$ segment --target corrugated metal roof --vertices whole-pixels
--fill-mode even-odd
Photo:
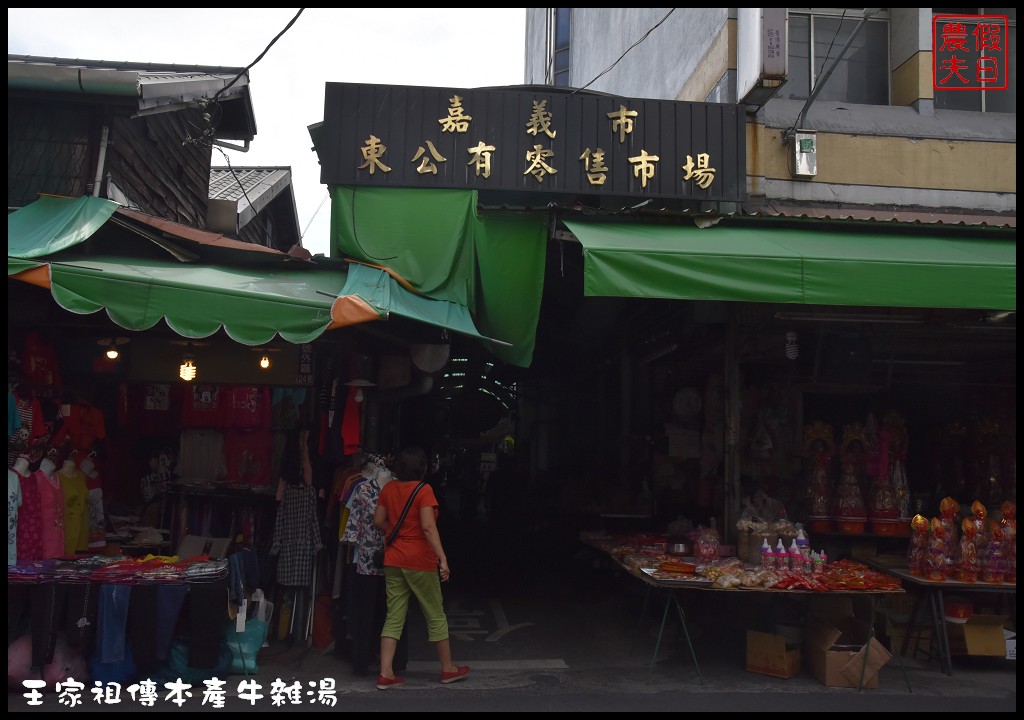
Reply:
[[[279,194],[290,182],[291,169],[287,167],[211,167],[209,197],[213,199],[234,200],[239,201],[239,209],[250,203],[259,206],[259,198],[265,193],[271,194],[267,201]]]
[[[742,217],[811,219],[835,221],[867,221],[897,224],[930,225],[957,227],[974,227],[1000,229],[1016,229],[1016,215],[989,215],[958,213],[945,213],[924,209],[887,209],[868,207],[845,206],[840,208],[827,208],[774,203],[769,201],[755,207],[748,207]]]
[[[59,58],[8,54],[8,88],[49,92],[65,92],[88,95],[113,95],[135,97],[138,102],[138,113],[142,115],[193,106],[196,101],[213,98],[219,92],[218,100],[239,100],[243,102],[244,112],[222,118],[218,137],[252,139],[255,134],[255,121],[248,88],[248,76],[244,68]]]

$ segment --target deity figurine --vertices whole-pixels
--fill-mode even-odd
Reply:
[[[959,581],[967,583],[975,583],[979,576],[980,568],[975,541],[976,529],[971,518],[964,518],[962,522],[962,531],[960,542],[959,564],[956,576]]]
[[[1007,500],[1002,503],[1000,510],[1001,514],[1000,525],[1002,531],[1006,564],[1005,583],[1016,583],[1016,521],[1015,516],[1016,512],[1015,501]]]
[[[862,532],[867,518],[862,488],[865,471],[866,453],[864,429],[862,424],[855,423],[844,427],[842,451],[842,470],[835,503],[835,514],[839,528],[845,532],[856,533]]]
[[[895,410],[887,414],[884,421],[882,435],[887,452],[888,462],[887,466],[888,482],[894,494],[898,517],[905,518],[910,517],[910,508],[911,500],[905,462],[907,454],[908,436],[906,428],[905,418]]]
[[[925,559],[925,580],[943,582],[946,578],[947,569],[945,561],[945,543],[944,530],[941,520],[934,516],[930,522],[930,529]]]
[[[874,427],[874,416],[870,415],[866,430],[866,450],[865,461],[866,475],[870,478],[871,488],[870,502],[867,513],[872,522],[873,532],[885,532],[901,515],[901,511],[897,504],[897,497],[889,470],[888,451],[888,434],[878,435]]]
[[[925,576],[925,560],[927,551],[929,531],[930,527],[927,518],[917,513],[911,521],[911,533],[908,551],[908,568],[911,575],[916,576]]]
[[[956,566],[960,549],[956,516],[959,510],[959,503],[953,498],[948,496],[940,502],[940,518],[944,528],[945,538],[947,542],[946,559],[947,566],[951,569]]]
[[[807,458],[807,479],[810,497],[809,529],[819,532],[826,532],[831,529],[830,513],[832,506],[832,466],[835,450],[832,426],[819,421],[804,427],[803,455]]]

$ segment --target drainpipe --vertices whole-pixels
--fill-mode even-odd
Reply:
[[[109,127],[105,124],[102,129],[98,159],[92,194],[93,197],[99,197],[102,181],[105,162],[105,157],[108,145]]]

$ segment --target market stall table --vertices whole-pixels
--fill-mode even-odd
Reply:
[[[588,545],[608,555],[617,565],[631,576],[643,582],[646,587],[645,599],[638,623],[642,624],[653,594],[663,590],[664,601],[662,617],[650,666],[651,674],[656,663],[669,613],[673,606],[679,618],[682,630],[697,671],[699,681],[703,684],[703,678],[687,625],[685,613],[678,597],[678,591],[727,592],[739,592],[743,594],[769,594],[775,597],[792,597],[817,595],[869,597],[871,601],[870,618],[868,626],[868,645],[874,636],[875,613],[880,609],[887,632],[892,633],[892,626],[884,603],[877,603],[878,599],[893,595],[900,595],[906,592],[903,588],[832,589],[826,590],[782,589],[762,587],[745,587],[741,590],[719,587],[710,579],[699,575],[671,577],[650,567],[635,567],[623,562],[613,551],[613,547],[608,541],[582,535],[581,540]],[[894,653],[903,674],[908,690],[913,692],[900,653]],[[868,666],[869,654],[865,651],[859,686],[859,690],[864,688],[864,672]],[[694,558],[681,558],[680,560],[696,563]]]
[[[933,634],[938,647],[941,669],[947,675],[952,675],[952,659],[948,634],[946,626],[943,591],[955,591],[959,593],[981,593],[1016,594],[1016,583],[993,583],[981,582],[967,583],[954,580],[934,581],[911,574],[905,563],[905,558],[888,559],[876,558],[866,561],[869,566],[898,578],[903,582],[924,590],[916,596],[908,622],[908,631],[904,636],[900,652],[901,656],[906,653],[911,631],[916,625],[922,599],[927,603],[931,613]]]

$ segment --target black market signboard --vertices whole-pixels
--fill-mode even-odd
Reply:
[[[478,89],[326,83],[320,182],[330,185],[469,189],[562,196],[669,198],[688,201],[739,202],[746,198],[744,114],[739,106],[627,98],[584,92],[568,92],[545,86]]]

